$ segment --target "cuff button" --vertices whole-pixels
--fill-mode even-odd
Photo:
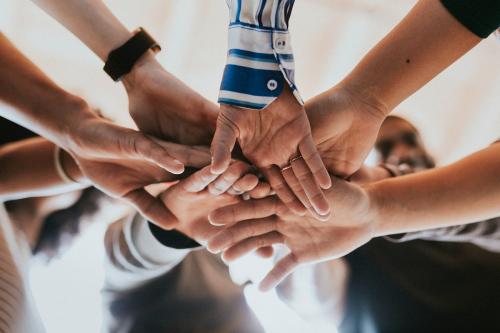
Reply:
[[[271,91],[273,91],[277,89],[278,85],[277,81],[272,79],[273,80],[269,80],[267,84],[267,88]]]

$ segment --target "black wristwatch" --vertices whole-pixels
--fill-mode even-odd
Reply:
[[[157,53],[161,48],[158,44],[143,28],[139,28],[130,39],[121,46],[111,51],[104,66],[104,70],[114,81],[118,81],[123,76],[129,73],[139,58],[146,53],[150,49]]]

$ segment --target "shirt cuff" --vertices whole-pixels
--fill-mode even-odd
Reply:
[[[229,49],[227,57],[227,61],[220,89],[218,103],[253,109],[261,109],[272,103],[281,93],[286,85],[288,85],[299,103],[303,106],[303,101],[294,83],[294,61],[289,34],[287,30],[278,30],[267,28],[258,28],[248,27],[240,23],[229,26]]]
[[[190,249],[202,247],[199,243],[182,233],[176,230],[165,230],[161,228],[150,222],[148,222],[150,232],[155,239],[164,246],[176,249]]]

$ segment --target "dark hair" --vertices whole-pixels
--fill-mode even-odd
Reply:
[[[99,202],[107,195],[95,188],[91,187],[84,190],[76,203],[65,209],[53,212],[43,221],[39,236],[33,249],[33,255],[43,254],[47,260],[53,259],[59,252],[63,243],[67,243],[73,240],[80,232],[82,228],[82,223],[98,211],[99,207]],[[2,133],[0,140],[0,146],[6,144],[38,136],[29,130],[6,119],[0,117],[0,133]],[[5,202],[7,209],[12,202]]]
[[[33,248],[33,255],[41,255],[49,261],[58,255],[65,245],[69,245],[80,233],[84,224],[89,221],[93,214],[99,210],[100,203],[107,195],[93,187],[84,190],[77,202],[68,208],[56,211],[51,214],[42,222],[42,226],[37,240]]]

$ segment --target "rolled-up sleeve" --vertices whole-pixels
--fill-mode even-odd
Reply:
[[[500,0],[441,0],[441,2],[446,9],[462,24],[470,31],[481,38],[486,38],[500,27]]]
[[[304,104],[294,82],[294,60],[288,28],[289,19],[293,8],[294,0],[228,0],[230,19],[228,31],[228,50],[227,59],[219,94],[219,103],[254,109],[262,109],[274,101],[281,93],[287,84],[300,104]]]

